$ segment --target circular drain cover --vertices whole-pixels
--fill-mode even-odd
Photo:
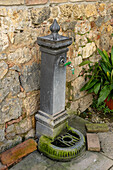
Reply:
[[[48,157],[55,160],[64,161],[68,161],[79,156],[82,151],[85,150],[85,139],[81,132],[71,127],[67,127],[67,132],[64,134],[60,136],[59,136],[53,140],[44,136],[41,136],[39,140],[38,147],[39,151],[43,153]]]

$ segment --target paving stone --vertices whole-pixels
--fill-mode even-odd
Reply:
[[[69,125],[70,126],[71,126],[76,129],[80,131],[85,137],[86,135],[86,133],[85,124],[89,122],[88,121],[84,119],[79,117],[79,116],[74,115],[74,116],[70,118],[68,123]]]
[[[37,149],[36,145],[37,147],[37,143],[32,139],[30,139],[18,145],[13,148],[10,149],[6,151],[1,154],[1,161],[3,165],[5,165],[9,166],[16,162],[23,157],[28,155],[30,153],[36,150]]]
[[[6,165],[2,165],[0,161],[0,170],[8,170],[7,166]]]
[[[97,134],[87,133],[87,142],[88,150],[91,151],[100,151],[100,146],[99,139]]]
[[[47,168],[47,170],[67,170],[67,168],[63,169],[65,168],[61,165],[59,165],[58,163],[53,166]]]
[[[32,170],[30,169],[35,170],[42,170],[40,169],[44,170],[46,168],[47,170],[47,167],[50,167],[56,164],[56,161],[51,160],[41,154],[37,151],[35,151],[29,155],[25,158],[19,163],[12,167],[11,170],[26,170],[24,169],[28,170]]]
[[[99,139],[101,144],[102,154],[103,154],[108,157],[112,159],[113,159],[113,132],[109,132],[105,133],[98,133]]]
[[[84,156],[77,160],[73,159],[69,165],[67,165],[67,163],[61,163],[59,164],[64,166],[64,169],[71,170],[76,170],[74,169],[79,170],[107,170],[113,165],[113,161],[111,160],[99,153],[95,153],[87,151],[86,152]],[[64,165],[66,164],[66,166]]]
[[[108,125],[104,123],[100,124],[93,124],[90,123],[86,124],[87,133],[88,132],[108,132],[109,130],[109,129]]]

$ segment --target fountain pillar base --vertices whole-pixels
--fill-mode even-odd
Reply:
[[[37,114],[35,115],[36,123],[36,136],[38,137],[40,135],[48,136],[48,138],[52,138],[53,139],[61,133],[61,131],[65,129],[67,125],[68,121],[67,122],[68,116],[66,113],[66,111],[61,112],[56,114],[52,116],[53,115],[48,115],[48,114],[39,110]]]

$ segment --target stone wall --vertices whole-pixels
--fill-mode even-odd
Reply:
[[[71,61],[75,68],[75,73],[73,76],[69,67],[67,70],[67,80],[66,103],[67,108],[76,111],[76,110],[83,111],[92,103],[92,95],[87,95],[86,92],[79,92],[80,88],[84,85],[84,78],[78,76],[82,69],[77,65],[91,56],[90,60],[94,61],[98,61],[99,57],[97,53],[97,47],[104,49],[109,51],[113,43],[113,39],[112,35],[113,31],[113,4],[112,0],[105,1],[105,0],[99,2],[95,0],[34,0],[0,0],[0,49],[0,152],[30,137],[34,137],[35,131],[35,123],[34,116],[39,109],[40,87],[40,63],[41,61],[39,47],[36,42],[38,36],[49,35],[49,28],[55,17],[61,26],[60,34],[72,37],[74,43],[69,47],[68,60]]]

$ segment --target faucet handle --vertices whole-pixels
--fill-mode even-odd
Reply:
[[[68,66],[71,67],[72,74],[74,74],[75,69],[73,65],[71,65],[71,61],[64,63],[64,66]]]
[[[64,63],[64,66],[70,66],[71,65],[71,61]]]

